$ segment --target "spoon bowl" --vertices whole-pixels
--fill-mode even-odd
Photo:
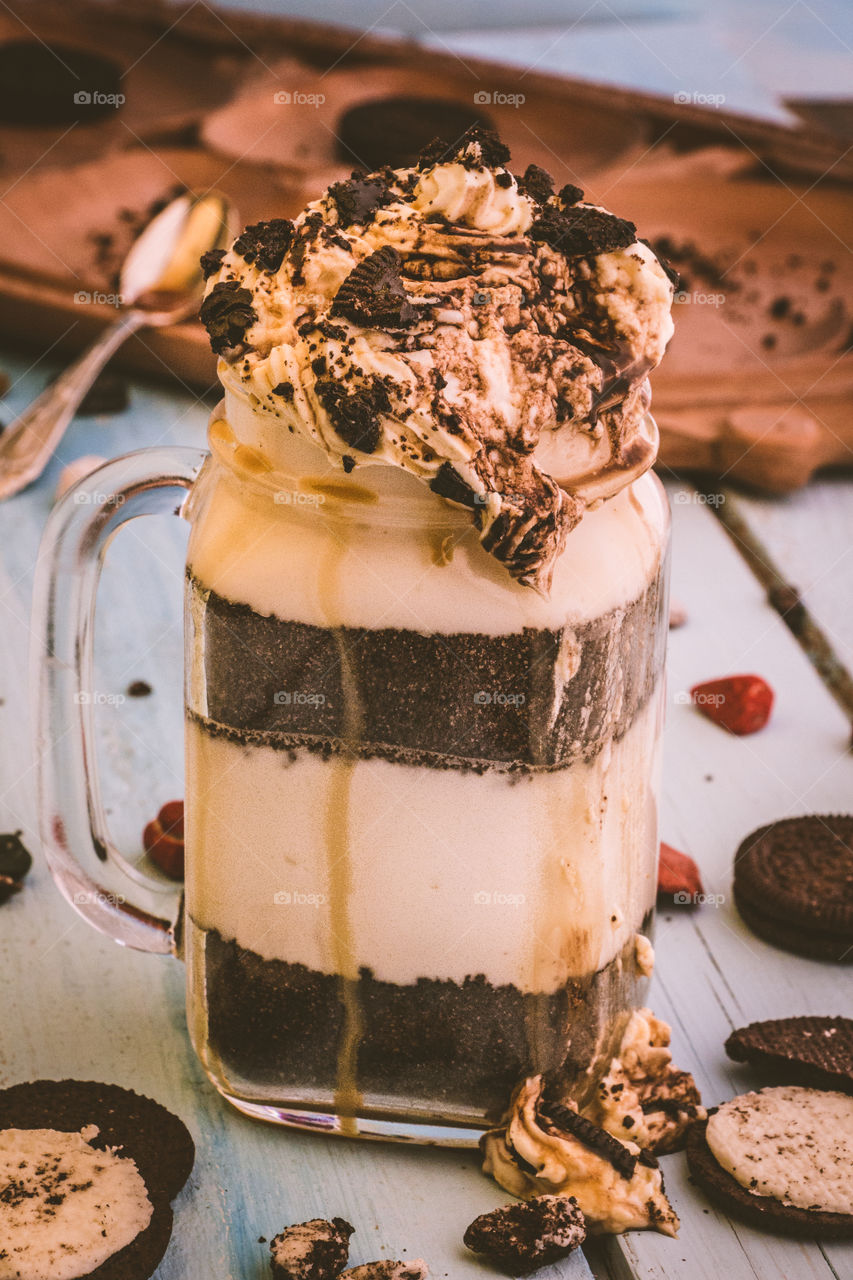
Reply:
[[[40,476],[88,390],[109,359],[130,335],[145,327],[165,327],[190,317],[199,309],[204,281],[200,260],[203,253],[229,245],[236,220],[228,200],[215,190],[201,193],[186,192],[172,200],[149,221],[128,252],[121,271],[119,286],[120,309],[118,318],[0,436],[0,500],[18,492]]]

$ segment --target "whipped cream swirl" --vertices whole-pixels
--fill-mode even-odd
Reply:
[[[227,253],[207,256],[209,283],[202,309],[224,386],[249,397],[257,412],[280,419],[282,429],[304,433],[347,472],[373,462],[403,467],[448,501],[470,509],[484,546],[521,582],[547,594],[554,562],[589,501],[613,492],[652,464],[655,447],[642,423],[649,403],[648,372],[659,362],[671,333],[672,278],[629,223],[583,201],[574,186],[555,194],[548,174],[532,165],[520,179],[506,167],[510,154],[493,135],[473,129],[454,147],[433,143],[415,169],[386,169],[335,184],[294,221],[276,220],[247,228]]]
[[[537,1076],[523,1080],[513,1095],[505,1125],[486,1133],[480,1142],[484,1158],[483,1169],[510,1193],[524,1199],[544,1194],[570,1195],[578,1201],[590,1234],[617,1234],[634,1229],[652,1228],[675,1237],[680,1223],[664,1192],[662,1174],[654,1159],[644,1155],[638,1145],[623,1137],[620,1142],[577,1115],[573,1103],[554,1108],[549,1115],[542,1099],[543,1077]]]

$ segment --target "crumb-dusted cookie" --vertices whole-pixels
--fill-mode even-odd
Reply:
[[[819,959],[853,963],[853,816],[812,815],[782,820],[757,829],[742,842],[735,856],[734,898],[739,913],[754,932],[766,940],[789,951]]]
[[[187,1180],[194,1158],[194,1143],[182,1122],[158,1103],[117,1086],[94,1082],[45,1080],[13,1086],[0,1092],[0,1275],[3,1262],[11,1266],[10,1275],[49,1274],[52,1280],[147,1280],[165,1253],[173,1227],[170,1202]]]
[[[410,1261],[382,1260],[359,1265],[346,1271],[342,1274],[341,1280],[427,1280],[430,1273],[427,1265],[421,1258]]]
[[[692,1176],[715,1204],[752,1225],[786,1235],[824,1239],[853,1237],[853,1099],[844,1094],[785,1085],[739,1096],[712,1111],[707,1121],[693,1127],[688,1140],[687,1157]]]
[[[802,1016],[755,1022],[732,1032],[724,1044],[729,1058],[771,1070],[779,1078],[816,1087],[853,1093],[853,1020],[844,1017]]]
[[[567,1255],[582,1244],[586,1236],[584,1219],[575,1197],[545,1194],[529,1200],[507,1205],[477,1217],[466,1230],[463,1243],[475,1253],[484,1256],[509,1275],[526,1275]]]
[[[336,1217],[331,1220],[315,1219],[290,1226],[274,1237],[270,1243],[271,1261],[273,1280],[337,1280],[347,1265],[349,1250],[349,1240],[355,1229],[342,1218]]]

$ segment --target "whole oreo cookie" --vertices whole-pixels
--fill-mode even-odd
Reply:
[[[707,1128],[709,1121],[703,1121],[691,1127],[686,1148],[688,1166],[693,1179],[716,1205],[733,1216],[755,1227],[782,1235],[823,1240],[853,1238],[853,1214],[823,1211],[819,1209],[801,1208],[771,1196],[759,1194],[745,1187],[719,1163],[707,1142]]]
[[[89,1146],[100,1152],[115,1149],[119,1156],[133,1160],[154,1210],[147,1225],[129,1242],[88,1272],[80,1272],[81,1280],[148,1280],[164,1255],[171,1236],[173,1218],[170,1203],[183,1186],[191,1170],[195,1155],[194,1143],[183,1122],[155,1101],[115,1085],[73,1080],[42,1080],[19,1084],[0,1091],[0,1154],[4,1130],[53,1130],[74,1135],[95,1125],[97,1134],[85,1138]],[[56,1179],[60,1197],[87,1190]],[[1,1246],[9,1249],[8,1229]],[[56,1194],[46,1203],[56,1203]],[[12,1206],[13,1197],[5,1202]]]
[[[350,108],[340,119],[337,129],[337,149],[339,158],[374,171],[388,165],[395,168],[414,165],[421,151],[437,136],[453,142],[474,125],[492,126],[488,116],[482,111],[452,99],[432,99],[416,97],[394,97],[367,101]]]
[[[734,858],[734,899],[740,915],[756,934],[781,948],[809,957],[847,963],[853,962],[853,816],[828,815],[786,819],[758,829],[743,841]]]
[[[733,1060],[768,1069],[777,1078],[818,1087],[853,1093],[853,1020],[842,1017],[803,1016],[757,1022],[733,1031],[724,1044],[726,1052]]]

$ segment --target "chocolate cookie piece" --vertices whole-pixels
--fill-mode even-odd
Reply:
[[[370,176],[354,173],[348,181],[333,184],[329,189],[329,195],[336,207],[340,226],[345,227],[356,224],[365,225],[371,221],[375,211],[395,198],[385,181],[375,175]]]
[[[819,815],[787,819],[760,828],[744,839],[734,858],[734,899],[741,916],[754,932],[769,942],[796,953],[837,962],[853,962],[853,816]]]
[[[853,1238],[853,1215],[823,1212],[788,1205],[770,1196],[758,1195],[742,1186],[732,1175],[719,1164],[708,1145],[706,1137],[707,1120],[693,1125],[689,1135],[686,1151],[689,1170],[694,1180],[714,1203],[725,1211],[757,1228],[788,1236],[823,1240]]]
[[[407,326],[415,319],[417,314],[406,293],[400,272],[400,256],[392,246],[386,245],[357,264],[341,285],[331,305],[330,314],[346,318],[357,324],[372,328],[398,328]]]
[[[49,47],[41,41],[23,39],[4,42],[0,47],[0,123],[17,126],[36,127],[80,123],[91,123],[114,114],[120,107],[122,72],[118,63],[99,54],[76,47],[53,43]]]
[[[566,1256],[582,1244],[586,1236],[584,1218],[575,1198],[557,1195],[540,1195],[527,1200],[507,1205],[477,1217],[466,1230],[463,1243],[473,1252],[484,1257],[509,1275],[526,1275]]]
[[[290,1226],[275,1236],[270,1243],[271,1263],[273,1280],[337,1280],[347,1263],[350,1237],[355,1229],[343,1218],[335,1217],[331,1221],[316,1219]]]
[[[531,240],[545,243],[565,256],[572,257],[595,255],[627,247],[636,241],[636,228],[633,223],[602,210],[584,206],[576,206],[560,211],[548,206],[532,224],[528,234]]]
[[[478,124],[490,127],[489,117],[479,108],[450,99],[434,99],[414,97],[391,97],[363,102],[346,111],[336,127],[338,156],[346,162],[354,162],[372,170],[388,165],[395,168],[413,166],[423,149],[436,137],[458,139],[470,126]]]
[[[550,174],[542,168],[534,164],[530,164],[518,181],[518,188],[523,193],[539,204],[545,204],[553,194],[553,180]]]
[[[442,137],[435,137],[418,157],[418,169],[423,170],[436,164],[456,161],[469,169],[478,169],[485,167],[495,170],[506,165],[511,157],[510,150],[492,128],[481,124],[472,124],[457,141],[449,143]]]
[[[241,287],[237,281],[222,281],[216,283],[202,302],[199,317],[207,330],[212,350],[217,354],[221,354],[238,345],[247,331],[259,318],[252,305],[253,299],[251,291]]]
[[[200,256],[200,264],[204,281],[208,279],[219,271],[226,252],[225,248],[219,248],[206,251]]]
[[[194,1143],[183,1122],[155,1101],[115,1085],[73,1080],[40,1080],[12,1086],[0,1091],[0,1129],[48,1129],[75,1134],[96,1125],[98,1133],[86,1139],[97,1150],[116,1149],[118,1155],[132,1159],[145,1185],[154,1212],[148,1225],[133,1240],[89,1273],[91,1280],[147,1280],[158,1265],[168,1246],[173,1220],[170,1204],[189,1176],[195,1157]]]
[[[429,1273],[427,1265],[421,1258],[407,1262],[391,1260],[381,1260],[357,1266],[342,1273],[341,1280],[427,1280]]]
[[[367,385],[355,388],[350,394],[341,383],[329,379],[320,379],[315,385],[315,392],[320,403],[325,410],[335,431],[348,445],[365,453],[373,453],[379,444],[381,433],[378,415],[383,412],[389,412],[391,407],[387,392],[378,379],[371,380]]]
[[[752,1023],[731,1033],[725,1043],[726,1054],[734,1060],[769,1069],[779,1078],[813,1086],[853,1093],[853,1020],[843,1017],[803,1016]]]
[[[609,1163],[624,1180],[629,1181],[633,1176],[639,1157],[609,1133],[570,1108],[558,1103],[544,1101],[539,1104],[540,1117],[576,1139]],[[654,1164],[653,1156],[646,1159]]]
[[[260,270],[274,273],[278,270],[293,240],[294,226],[289,219],[275,219],[256,223],[246,227],[242,233],[234,242],[233,251],[239,254],[246,261],[253,264]]]

